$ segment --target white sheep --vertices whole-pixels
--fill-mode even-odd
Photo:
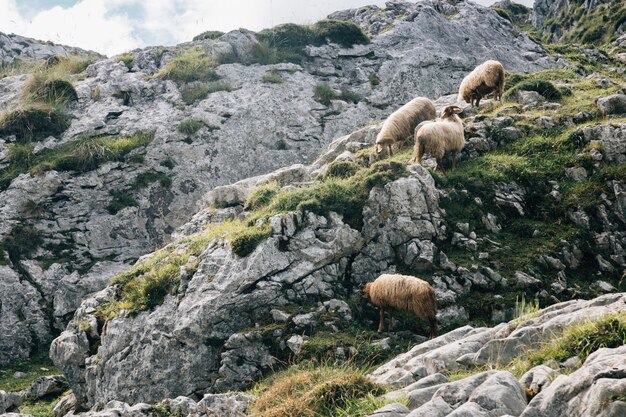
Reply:
[[[373,304],[379,307],[379,320],[378,333],[384,331],[384,308],[388,309],[393,308],[412,312],[421,318],[428,321],[430,326],[430,338],[436,336],[437,330],[437,325],[436,316],[437,312],[435,292],[432,286],[427,282],[416,277],[396,274],[383,274],[371,283],[364,284],[361,288],[361,293]],[[389,315],[390,322],[389,327],[391,331],[393,321],[390,310]]]
[[[423,156],[428,154],[436,158],[437,162],[437,168],[443,171],[442,161],[446,151],[451,152],[452,160],[452,169],[456,168],[457,162],[457,153],[464,147],[465,143],[463,122],[457,114],[462,112],[462,109],[456,106],[447,106],[442,112],[441,118],[434,121],[421,123],[416,129],[415,134],[415,142],[413,156],[410,163],[421,163]]]
[[[478,107],[481,99],[493,91],[495,100],[500,100],[504,89],[505,75],[503,66],[500,62],[493,60],[489,60],[478,66],[469,74],[464,78],[459,88],[458,99],[459,101],[463,100],[473,106]]]
[[[436,116],[436,110],[432,101],[427,98],[421,97],[417,97],[401,107],[390,115],[385,121],[376,139],[376,153],[380,155],[386,148],[390,157],[392,154],[392,145],[399,142],[403,143],[412,137],[415,127],[420,123],[427,120],[433,120]]]

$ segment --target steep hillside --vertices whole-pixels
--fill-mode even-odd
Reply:
[[[504,0],[492,10],[464,1],[426,1],[418,4],[397,2],[334,13],[331,20],[308,26],[286,25],[259,32],[206,33],[176,48],[148,48],[90,64],[80,57],[52,59],[35,67],[33,76],[15,74],[0,80],[4,95],[0,162],[2,258],[0,291],[0,361],[10,365],[0,370],[0,412],[20,410],[38,416],[97,416],[395,416],[621,416],[626,409],[625,361],[626,183],[626,89],[622,39],[603,45],[603,50],[565,44],[538,46],[520,31],[525,11]],[[412,144],[401,145],[390,159],[377,157],[373,144],[384,117],[410,97],[422,94],[433,98],[438,111],[449,104],[461,105],[466,141],[456,170],[436,171],[433,159],[411,165]],[[427,341],[427,324],[410,314],[394,312],[395,330],[380,335],[375,332],[379,311],[360,296],[359,286],[388,271],[416,275],[430,282],[436,291],[440,337]],[[500,59],[508,73],[503,101],[483,100],[479,109],[456,101],[458,82],[477,62],[487,58]],[[49,349],[54,366],[39,354],[57,334]]]
[[[29,356],[44,348],[63,329],[84,296],[105,287],[112,276],[128,268],[137,258],[170,241],[170,234],[203,206],[202,196],[212,188],[299,162],[308,164],[331,140],[380,119],[405,100],[416,95],[437,96],[454,92],[461,77],[479,61],[497,57],[512,71],[525,72],[558,65],[539,46],[520,34],[494,12],[466,1],[453,6],[444,1],[429,1],[418,4],[395,2],[386,10],[372,9],[368,22],[384,24],[385,30],[369,40],[356,26],[343,22],[324,22],[308,27],[288,25],[256,33],[244,30],[221,34],[205,34],[195,41],[170,48],[151,47],[90,64],[83,57],[55,58],[39,64],[12,68],[9,76],[0,79],[0,178],[1,302],[0,331],[0,363]],[[27,69],[32,75],[18,73]]]
[[[578,55],[571,68],[511,76],[503,103],[487,102],[479,112],[466,106],[464,114],[468,142],[461,156],[461,167],[447,175],[433,174],[420,165],[406,165],[413,150],[405,149],[389,160],[378,161],[370,146],[380,126],[370,126],[335,141],[312,165],[297,165],[212,190],[207,198],[215,207],[202,210],[180,232],[178,240],[139,262],[131,271],[117,276],[111,286],[83,303],[65,332],[52,343],[51,356],[69,379],[77,402],[89,407],[113,400],[152,403],[178,394],[198,399],[205,393],[242,389],[283,363],[352,357],[358,363],[378,362],[393,353],[372,342],[375,310],[359,302],[358,286],[383,272],[397,271],[426,277],[435,287],[440,310],[438,318],[444,331],[466,323],[497,323],[513,318],[516,304],[529,299],[534,307],[619,290],[623,284],[625,234],[624,161],[625,96],[613,61],[588,67],[586,55]],[[392,345],[405,346],[417,340],[409,330],[422,329],[422,322],[403,318]],[[438,107],[455,102],[455,94],[438,100]],[[590,76],[577,75],[574,67],[593,72]]]
[[[613,41],[618,37],[626,32],[626,7],[622,0],[603,0],[597,1],[575,0],[561,0],[557,1],[547,0],[535,0],[531,19],[533,25],[545,33],[544,39],[548,41],[575,42],[598,45]]]

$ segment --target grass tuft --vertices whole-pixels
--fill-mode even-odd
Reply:
[[[180,55],[173,58],[158,72],[157,76],[165,79],[174,81],[178,83],[186,83],[196,81],[216,81],[219,77],[214,69],[218,64],[218,62],[208,57],[204,51],[197,49],[188,49]]]
[[[366,378],[363,371],[352,368],[348,366],[336,367],[327,366],[313,367],[295,366],[282,372],[276,373],[254,387],[252,393],[259,398],[252,406],[252,413],[260,417],[317,416],[328,416],[365,415],[360,413],[372,408],[372,404],[378,405],[374,398],[384,393],[384,389]],[[349,409],[353,414],[345,414]]]
[[[192,135],[194,134],[203,127],[204,127],[204,123],[202,121],[193,119],[189,119],[181,122],[177,129],[181,133],[188,135]]]

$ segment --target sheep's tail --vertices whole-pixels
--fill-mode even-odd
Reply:
[[[415,137],[416,144],[415,142],[415,149],[412,161],[412,163],[417,163],[421,164],[422,160],[425,150],[425,146],[424,142],[420,136]]]

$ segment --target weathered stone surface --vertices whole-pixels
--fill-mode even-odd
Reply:
[[[0,389],[0,414],[4,415],[5,412],[15,411],[20,404],[22,400],[19,394],[11,392],[7,392]]]
[[[596,103],[599,109],[603,114],[608,115],[617,115],[626,113],[626,94],[615,94],[609,96],[598,99]]]
[[[105,57],[95,52],[87,51],[79,48],[56,44],[51,42],[40,41],[30,38],[14,34],[7,34],[0,32],[0,64],[5,65],[13,63],[15,59],[31,59],[40,60],[56,56],[64,57],[72,55],[76,55],[101,59]]]
[[[385,406],[379,409],[372,413],[367,415],[367,417],[403,417],[407,415],[410,411],[407,407],[402,404],[398,403],[393,403]]]
[[[593,416],[600,416],[604,417],[621,415],[626,408],[626,402],[618,400],[626,395],[626,363],[624,359],[626,354],[626,346],[613,349],[601,349],[591,354],[580,369],[568,375],[560,375],[546,388],[533,399],[521,415],[523,417],[554,417],[567,415],[572,417]]]
[[[44,376],[37,379],[25,390],[20,392],[20,395],[27,400],[36,400],[49,395],[59,394],[64,392],[69,388],[68,384],[64,376],[60,375],[55,375],[53,376]]]

